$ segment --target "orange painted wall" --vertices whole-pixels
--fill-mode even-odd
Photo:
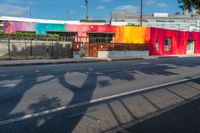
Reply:
[[[124,43],[131,44],[129,43],[134,44],[148,44],[150,40],[150,28],[146,27],[141,27],[125,26],[119,26],[121,27],[117,27],[115,39],[115,43]]]
[[[113,43],[134,44],[148,44],[150,40],[150,29],[149,27],[145,27],[127,26],[115,26],[91,25],[72,25],[68,24],[67,26],[66,24],[66,30],[71,31],[77,31],[78,35],[79,36],[84,37],[88,37],[88,32],[110,32],[115,33],[115,36],[113,40]]]
[[[88,40],[88,33],[94,32],[98,33],[114,33],[115,35],[113,39],[114,44],[115,43],[132,44],[148,44],[150,40],[150,28],[146,27],[128,26],[122,26],[102,25],[98,25],[90,23],[86,25],[86,24],[60,24],[50,24],[36,23],[18,22],[7,22],[5,23],[4,24],[3,31],[6,33],[11,33],[19,31],[34,31],[39,34],[45,34],[49,31],[47,30],[54,31],[59,31],[64,32],[62,31],[71,32],[77,32],[77,35],[82,39],[78,41],[85,42],[89,41]]]

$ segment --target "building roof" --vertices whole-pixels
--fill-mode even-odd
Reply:
[[[24,22],[28,22],[43,23],[58,24],[80,24],[80,21],[71,21],[57,20],[42,19],[29,18],[17,17],[2,16],[1,15],[0,20],[5,21],[15,21]]]
[[[93,34],[115,34],[115,32],[88,32],[86,33]]]
[[[113,12],[112,15],[112,20],[119,20],[117,21],[123,20],[121,21],[128,19],[140,19],[140,14],[132,14],[124,12]],[[168,17],[164,16],[166,17],[161,17],[159,18],[168,19],[196,19],[194,20],[200,19],[200,15],[168,15]],[[149,14],[145,14],[142,16],[146,19],[157,19],[160,17],[155,17],[151,14],[147,15]]]

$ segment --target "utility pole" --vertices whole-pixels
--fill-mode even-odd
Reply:
[[[30,6],[29,11],[29,16],[31,19],[32,15],[32,8]]]
[[[88,0],[85,0],[86,10],[86,20],[88,20],[89,19],[88,14]]]
[[[67,20],[71,19],[70,18],[70,8],[67,13]]]
[[[140,26],[144,25],[142,24],[143,22],[143,0],[140,0]]]

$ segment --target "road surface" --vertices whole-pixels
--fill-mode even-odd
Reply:
[[[200,99],[198,99],[196,100],[191,102],[172,110],[161,115],[156,116],[141,123],[128,128],[122,130],[117,133],[125,133],[123,132],[130,133],[200,133]]]
[[[0,121],[10,120],[32,114],[75,104],[100,98],[108,97],[114,95],[123,93],[148,87],[176,81],[187,78],[200,76],[200,58],[196,57],[189,58],[174,58],[150,60],[129,61],[107,62],[76,64],[47,65],[35,66],[5,67],[0,67]],[[45,125],[49,119],[56,119],[51,115],[51,118],[48,117],[40,121],[34,122],[36,127],[38,126]],[[82,112],[82,114],[86,113],[88,107],[76,111],[72,110],[70,114]],[[76,124],[81,120],[77,119]]]

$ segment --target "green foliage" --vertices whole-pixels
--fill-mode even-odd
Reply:
[[[4,37],[4,33],[2,32],[0,32],[0,38],[3,38]]]
[[[2,37],[4,35],[3,32],[0,32],[0,36]]]
[[[186,10],[188,10],[190,12],[193,10],[197,10],[198,15],[200,12],[200,0],[178,0],[179,6],[179,7],[185,11]]]
[[[11,33],[13,34],[4,35],[2,32],[2,36],[12,39],[17,40],[59,40],[60,36],[57,34],[52,34],[40,35],[35,33],[29,32],[17,32],[15,33]],[[0,35],[1,37],[1,32]]]

